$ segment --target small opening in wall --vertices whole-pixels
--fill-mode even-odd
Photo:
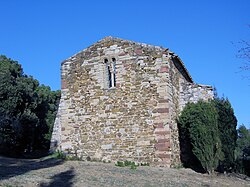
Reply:
[[[112,75],[111,70],[109,64],[107,67],[108,79],[108,83],[110,89],[112,86]]]
[[[110,63],[109,64],[108,59],[104,59],[104,61],[106,72],[106,77],[107,83],[106,81],[108,88],[112,87],[112,80],[111,76],[112,78]]]
[[[112,68],[113,72],[111,73],[113,73],[112,80],[112,84],[113,82],[112,87],[116,87],[116,59],[114,58],[112,58]]]
[[[117,59],[113,58],[112,57],[111,62],[107,59],[104,59],[105,69],[106,73],[105,73],[106,75],[106,79],[105,77],[107,87],[110,88],[114,88],[116,85],[116,60]]]

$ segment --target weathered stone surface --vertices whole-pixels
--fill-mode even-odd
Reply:
[[[62,63],[61,73],[62,81],[62,93],[59,108],[52,135],[51,146],[52,150],[59,149],[69,154],[73,154],[85,159],[93,159],[109,161],[128,160],[132,160],[136,162],[151,163],[151,165],[166,166],[168,167],[180,163],[180,152],[176,119],[187,102],[196,102],[200,99],[207,100],[213,98],[213,92],[211,87],[194,84],[192,79],[180,58],[167,49],[163,48],[110,37],[106,37],[88,48],[80,52],[66,60]],[[109,80],[114,80],[115,76],[115,83]],[[110,62],[109,66],[106,62]]]

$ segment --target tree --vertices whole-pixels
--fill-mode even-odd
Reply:
[[[239,42],[241,45],[242,46],[238,51],[237,57],[245,60],[245,61],[241,67],[239,68],[243,71],[249,71],[250,69],[250,43],[248,41],[242,40],[243,41]]]
[[[242,65],[243,66],[240,66],[241,73],[242,72],[248,71],[247,72],[250,70],[250,42],[246,40],[241,40],[241,41],[237,43],[237,48],[239,48],[238,52],[237,50],[237,55],[235,55],[239,58],[243,59],[244,61]],[[248,74],[247,76],[243,76],[246,78],[250,79],[250,77]],[[249,27],[250,29],[250,24]]]
[[[49,149],[49,140],[57,109],[60,97],[60,91],[51,91],[50,88],[43,85],[40,86],[38,81],[32,77],[24,74],[21,65],[14,61],[4,56],[0,56],[0,132],[1,136],[0,143],[0,151],[5,153],[9,151],[11,155],[15,149],[15,153],[21,153],[25,151],[31,152],[35,149]]]
[[[236,158],[237,168],[236,168],[238,172],[243,173],[249,176],[250,176],[250,139],[250,130],[248,129],[243,125],[241,125],[238,130],[238,134],[237,145],[235,153]]]
[[[243,125],[241,125],[238,130],[237,148],[239,150],[243,150],[248,148],[249,146],[250,148],[250,131]]]
[[[235,152],[237,136],[237,132],[236,128],[237,124],[237,120],[234,114],[233,108],[232,107],[228,99],[216,97],[213,101],[217,110],[218,116],[218,126],[220,138],[222,145],[222,151],[224,154],[224,160],[220,162],[220,169],[223,171],[229,171],[233,169],[235,161]]]
[[[40,121],[40,124],[37,131],[41,134],[37,135],[42,137],[38,137],[39,141],[43,141],[43,145],[47,148],[48,148],[50,141],[53,128],[53,126],[57,111],[60,99],[61,92],[59,90],[57,91],[51,91],[50,87],[49,86],[41,85],[36,89],[36,93],[38,97],[37,104],[37,108],[36,106],[35,112]]]
[[[218,165],[219,161],[223,159],[223,154],[221,150],[221,143],[219,135],[218,124],[218,114],[213,102],[209,102],[200,101],[197,103],[190,103],[186,105],[181,114],[179,118],[179,123],[183,131],[184,128],[191,143],[191,149],[193,154],[197,157],[205,171],[210,174],[214,172]]]
[[[7,58],[4,56],[0,56],[0,99],[1,129],[1,135],[3,138],[1,143],[3,151],[7,151],[11,149],[16,150],[21,147],[20,140],[22,139],[21,132],[21,127],[20,120],[25,110],[25,101],[28,99],[22,90],[23,89],[22,85],[22,81],[23,73],[21,66],[17,62]]]

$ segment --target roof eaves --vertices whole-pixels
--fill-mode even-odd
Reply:
[[[188,77],[193,84],[194,82],[189,72],[185,66],[183,62],[179,56],[173,53],[172,52],[173,55],[172,56],[176,58],[180,63],[182,67],[185,71]]]

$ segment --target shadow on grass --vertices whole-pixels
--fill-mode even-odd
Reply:
[[[71,187],[73,184],[73,179],[75,175],[74,170],[72,167],[71,169],[64,172],[62,172],[53,176],[52,179],[53,180],[49,183],[43,183],[39,186],[44,187]]]
[[[45,158],[44,160],[38,159],[19,159],[3,157],[1,155],[0,160],[0,180],[6,179],[27,173],[28,172],[34,170],[38,170],[40,169],[53,167],[59,165],[63,163],[64,161],[59,159],[53,158]]]

